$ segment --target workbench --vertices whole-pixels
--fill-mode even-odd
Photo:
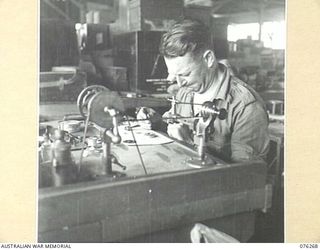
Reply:
[[[123,155],[121,163],[127,165],[127,176],[118,178],[102,177],[95,180],[66,185],[58,187],[39,188],[39,209],[38,224],[39,242],[133,242],[137,241],[166,242],[189,241],[189,231],[194,223],[204,221],[208,226],[212,226],[232,235],[242,241],[246,241],[253,234],[254,226],[254,210],[260,210],[268,206],[267,196],[265,191],[266,171],[265,165],[260,162],[252,162],[237,164],[225,164],[221,162],[214,166],[200,169],[194,169],[184,164],[185,160],[196,153],[178,142],[161,145],[140,147],[148,173],[146,176],[139,162],[138,155],[134,153],[135,148],[126,149],[122,146],[113,147],[118,155]]]
[[[216,164],[201,168],[193,168],[187,165],[186,161],[197,154],[194,149],[177,141],[172,141],[159,145],[144,145],[139,147],[146,169],[146,175],[141,163],[135,146],[122,143],[117,145],[112,145],[112,151],[121,163],[126,166],[126,171],[114,165],[113,169],[124,174],[124,176],[116,178],[102,174],[93,179],[84,179],[74,183],[54,187],[50,181],[50,166],[39,166],[38,225],[38,242],[190,242],[190,231],[195,223],[199,222],[229,234],[242,242],[246,242],[254,234],[255,216],[256,211],[265,210],[271,206],[270,190],[266,186],[267,168],[264,162],[257,161],[231,164],[214,157]],[[89,165],[83,164],[81,168],[90,171],[103,170],[100,158],[95,158]],[[81,151],[71,151],[76,165]]]

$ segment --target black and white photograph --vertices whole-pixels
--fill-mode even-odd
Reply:
[[[285,187],[284,140],[286,77],[286,0],[38,0],[38,72],[37,205],[37,242],[45,243],[283,243],[285,239],[285,222],[284,199]]]

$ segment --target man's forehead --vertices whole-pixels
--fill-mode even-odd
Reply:
[[[172,58],[165,58],[166,64],[168,68],[168,73],[171,74],[181,74],[186,73],[194,68],[197,64],[197,63],[193,57],[188,53],[189,54],[187,54],[183,56]]]

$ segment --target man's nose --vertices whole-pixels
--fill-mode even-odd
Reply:
[[[167,80],[171,81],[169,82],[177,83],[179,87],[181,87],[185,85],[186,85],[187,82],[185,80],[181,79],[181,77],[177,75],[173,75],[169,74],[167,78]]]
[[[174,75],[170,74],[168,74],[167,80],[169,80],[169,81],[174,83],[175,81],[176,83],[176,77]]]

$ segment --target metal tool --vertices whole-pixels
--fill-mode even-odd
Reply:
[[[198,152],[198,158],[192,158],[186,162],[188,165],[195,168],[201,168],[206,166],[215,165],[216,163],[214,159],[209,155],[205,153],[206,148],[206,144],[208,133],[208,128],[210,124],[212,124],[217,117],[221,120],[225,120],[227,113],[225,109],[219,109],[215,106],[213,102],[205,102],[202,106],[200,113],[201,117],[197,124],[196,131],[196,135],[199,139]],[[211,133],[213,133],[214,129],[212,125]]]
[[[87,129],[89,121],[97,125],[105,130],[103,134],[103,153],[102,162],[105,168],[105,171],[107,175],[115,177],[125,175],[122,173],[116,172],[112,170],[112,162],[118,163],[118,165],[122,166],[122,169],[126,169],[120,164],[114,160],[115,157],[111,153],[111,144],[117,144],[121,142],[121,138],[118,131],[118,123],[121,118],[118,113],[124,111],[124,106],[120,98],[116,92],[112,92],[102,86],[97,86],[93,85],[95,86],[90,86],[82,91],[79,96],[77,102],[80,114],[86,118],[86,123],[85,127],[84,140],[85,138]],[[83,154],[83,149],[82,151],[80,161],[80,168]]]
[[[170,97],[172,98],[168,98],[168,99],[171,103],[172,108],[170,109],[172,110],[171,117],[169,118],[173,119],[169,121],[172,123],[178,122],[177,121],[177,117],[178,119],[177,112],[177,105],[179,102],[176,98],[175,96]]]

